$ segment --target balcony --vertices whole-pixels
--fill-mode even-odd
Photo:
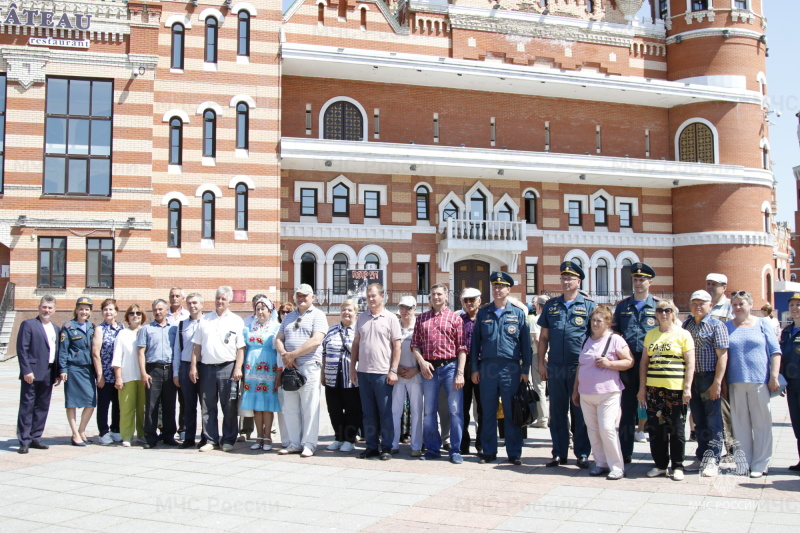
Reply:
[[[471,255],[482,255],[499,259],[507,264],[510,272],[517,272],[519,254],[527,249],[526,228],[525,222],[515,221],[480,220],[449,218],[439,226],[442,237],[439,243],[439,249],[442,259],[440,263],[443,269],[449,270],[451,265],[462,258]]]

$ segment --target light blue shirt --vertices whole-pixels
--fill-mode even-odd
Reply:
[[[727,370],[726,374],[728,383],[767,383],[769,379],[770,363],[772,354],[781,352],[777,338],[771,325],[764,320],[758,319],[756,325],[748,328],[736,327],[732,321],[724,323],[729,333],[729,341]]]
[[[175,339],[177,327],[166,322],[163,327],[154,321],[140,328],[137,339],[137,347],[145,347],[145,362],[149,363],[168,364],[172,363],[173,355],[173,346]]]

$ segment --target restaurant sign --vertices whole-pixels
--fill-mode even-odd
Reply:
[[[19,9],[16,3],[11,3],[6,11],[0,7],[0,19],[3,25],[14,26],[40,28],[48,28],[64,30],[71,30],[86,31],[90,29],[92,15],[81,13],[70,13],[29,8]]]

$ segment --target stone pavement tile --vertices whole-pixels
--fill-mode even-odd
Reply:
[[[383,491],[391,492],[398,487],[404,485],[410,484],[398,481],[384,481],[379,479],[371,478],[372,479],[362,480],[352,486],[352,488],[357,489],[374,491],[378,492]]]
[[[378,472],[375,476],[369,479],[390,482],[404,482],[402,483],[416,482],[420,475],[415,473],[410,473],[402,471],[398,472],[394,471],[388,472]]]
[[[137,519],[133,519],[119,523],[114,526],[114,531],[122,533],[148,531],[168,531],[171,533],[216,533],[218,530],[204,528],[193,525],[174,524],[165,522],[151,520]]]
[[[656,525],[665,529],[680,530],[684,530],[694,515],[697,509],[691,506],[675,505],[665,504],[661,503],[657,504],[649,502],[644,504],[631,518],[625,525],[647,527]]]
[[[270,518],[279,521],[284,521],[294,523],[300,523],[310,525],[335,515],[335,512],[304,508],[292,508],[288,509],[285,509],[272,514]]]
[[[71,509],[61,509],[55,510],[51,507],[47,505],[45,499],[39,503],[35,504],[28,502],[15,503],[7,505],[0,506],[0,516],[4,517],[20,519],[30,518],[38,522],[46,524],[57,524],[87,515],[86,511]]]
[[[705,497],[703,496],[691,494],[678,494],[657,492],[655,493],[648,493],[649,495],[647,502],[653,504],[663,504],[683,506],[697,508],[701,505]]]
[[[461,493],[454,493],[445,497],[440,494],[431,495],[417,503],[416,507],[428,509],[446,509],[456,511],[466,510],[475,502],[484,502],[488,501],[495,502],[501,499],[489,491],[482,491],[480,492],[470,492],[468,496]]]
[[[657,528],[637,526],[626,525],[621,527],[618,531],[618,533],[674,533],[674,530],[670,530]]]
[[[111,508],[120,506],[126,503],[122,501],[102,498],[87,498],[69,493],[60,493],[56,492],[49,496],[44,502],[49,506],[60,509],[78,509],[85,512],[94,513],[102,512]]]
[[[273,529],[268,520],[270,515],[265,514],[261,515],[250,514],[246,515],[213,512],[209,511],[196,511],[193,515],[189,517],[185,524],[191,526],[198,526],[213,529],[218,531],[223,530],[240,530],[245,526],[260,518],[262,526],[268,526],[266,529],[273,531],[278,531]]]
[[[604,524],[594,524],[583,522],[574,522],[570,521],[562,524],[554,530],[559,533],[593,533],[597,532],[604,533],[616,533],[621,527],[620,525]]]
[[[392,492],[384,492],[373,497],[369,500],[378,503],[387,503],[405,506],[413,506],[428,498],[428,496],[423,494],[411,494]]]
[[[545,518],[525,517],[512,517],[498,525],[498,526],[491,531],[518,531],[532,533],[551,533],[564,523],[564,521]]]
[[[161,495],[153,498],[151,502],[145,503],[127,503],[120,506],[109,509],[104,514],[132,519],[143,517],[155,517],[161,512],[166,513],[178,505],[173,499],[165,498]]]
[[[346,469],[339,473],[338,477],[349,478],[366,479],[370,479],[380,474],[380,472],[378,471],[361,468],[350,468]],[[362,465],[365,462],[361,461]]]
[[[481,477],[477,478],[472,478],[463,480],[454,487],[460,490],[465,490],[478,489],[492,491],[502,490],[512,484],[510,482],[503,480],[488,480]]]
[[[390,530],[393,533],[415,533],[420,531],[439,530],[439,526],[435,524],[424,524],[417,522],[408,521],[400,518],[391,517],[385,518],[362,530],[365,533],[385,533]]]
[[[405,509],[403,505],[388,503],[377,503],[371,500],[370,501],[356,504],[351,506],[343,505],[339,508],[348,514],[359,515],[372,516],[381,518],[393,515]],[[316,502],[313,503],[316,509]]]
[[[623,506],[620,506],[615,509],[611,509],[607,501],[607,508],[603,510],[591,509],[580,509],[570,517],[570,521],[580,522],[601,525],[613,525],[620,526],[625,524],[635,513],[635,511],[622,510]]]
[[[2,518],[2,526],[4,533],[20,533],[39,529],[45,524],[29,520],[8,518]]]
[[[638,491],[614,489],[605,489],[595,497],[595,501],[600,500],[609,500],[621,503],[629,504],[636,503],[644,503],[652,496],[651,493]],[[587,508],[591,508],[588,505]]]
[[[453,515],[455,511],[447,509],[424,508],[418,507],[413,507],[413,512],[403,512],[402,519],[411,522],[416,522],[424,524],[440,524],[447,518]]]
[[[312,524],[312,527],[317,527],[322,528],[327,531],[335,530],[336,531],[356,531],[371,526],[383,518],[381,517],[362,514],[353,514],[348,511],[345,512],[334,513]]]
[[[575,496],[579,491],[582,498],[593,498],[602,493],[603,489],[597,488],[586,488],[582,485],[578,486],[566,485],[562,485],[555,488],[548,493],[549,496]]]
[[[53,494],[52,492],[40,489],[28,487],[14,487],[10,491],[8,487],[2,492],[2,503],[7,504],[25,501],[44,501]],[[3,480],[0,477],[0,482]]]
[[[445,487],[415,483],[400,483],[391,490],[394,492],[401,493],[435,495],[445,489]]]
[[[758,502],[758,506],[756,510],[757,513],[781,513],[796,514],[800,513],[800,502],[781,500],[763,499]]]
[[[699,531],[713,533],[717,532],[722,533],[747,533],[751,526],[754,512],[714,509],[710,509],[700,508],[693,516],[686,529],[693,531]]]
[[[350,488],[363,480],[359,478],[352,478],[344,477],[338,472],[335,477],[323,477],[316,480],[314,484],[319,487],[336,488]]]
[[[411,483],[435,486],[442,488],[450,487],[459,483],[464,479],[457,476],[458,472],[451,472],[446,475],[425,474],[417,477]]]
[[[785,513],[769,511],[767,512],[757,511],[754,515],[752,523],[773,526],[786,526],[790,525],[797,527],[800,522],[800,514],[794,513]]]
[[[484,513],[466,512],[458,512],[445,519],[441,524],[443,529],[448,529],[453,526],[458,527],[460,532],[464,528],[476,528],[482,530],[486,530],[494,528],[498,526],[508,518],[506,515],[496,515]]]

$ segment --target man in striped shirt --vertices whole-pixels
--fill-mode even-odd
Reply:
[[[436,284],[431,288],[430,297],[431,309],[420,315],[416,322],[411,344],[411,348],[417,360],[423,379],[423,393],[424,411],[423,436],[426,452],[421,460],[439,458],[442,441],[437,422],[437,409],[440,390],[443,386],[447,395],[451,426],[450,435],[451,442],[455,443],[450,450],[450,462],[460,465],[463,461],[460,452],[463,428],[462,412],[463,408],[464,369],[466,360],[466,347],[464,341],[463,322],[457,314],[447,307],[448,299],[448,288],[442,284]]]

